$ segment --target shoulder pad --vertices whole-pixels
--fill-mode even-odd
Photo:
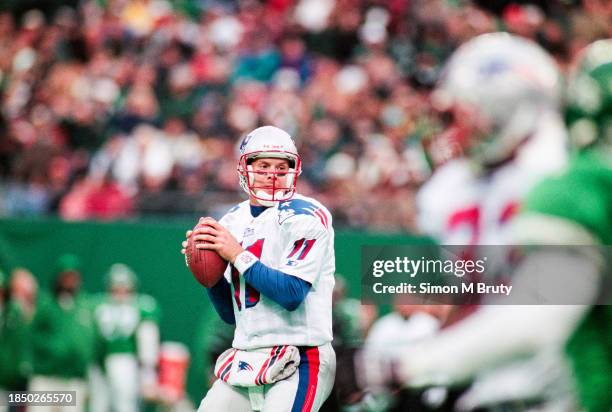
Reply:
[[[157,311],[158,305],[156,300],[152,296],[144,294],[140,294],[139,296],[138,294],[138,304],[141,310],[145,311],[146,312],[153,312]]]
[[[243,202],[242,202],[238,204],[229,209],[221,218],[222,219],[228,218],[233,218],[240,210],[243,204]]]
[[[328,212],[324,207],[304,199],[292,199],[290,200],[279,203],[278,209],[279,223],[281,225],[289,219],[302,217],[307,218],[313,218],[318,219],[323,226],[327,229],[329,228],[331,219]]]
[[[223,221],[224,222],[232,221],[238,218],[241,214],[241,210],[244,209],[245,204],[248,204],[248,199],[247,201],[239,203],[228,210],[219,220],[220,223],[224,225]]]

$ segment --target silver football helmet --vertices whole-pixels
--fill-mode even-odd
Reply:
[[[265,206],[272,206],[277,202],[291,199],[296,191],[297,179],[301,172],[301,159],[298,153],[294,142],[290,135],[281,129],[273,126],[262,126],[245,135],[239,147],[240,156],[237,169],[241,186],[246,193],[258,200],[259,203]],[[255,172],[250,163],[259,158],[277,158],[289,160],[289,170],[285,172],[269,172],[278,175],[286,176],[286,180],[284,186],[276,186],[278,179],[273,179],[272,194],[266,192],[263,187],[258,187],[255,183]]]
[[[443,72],[437,88],[432,95],[432,103],[438,110],[451,112],[462,119],[456,119],[461,123],[472,122],[464,148],[470,157],[482,164],[494,165],[510,157],[520,144],[532,134],[544,110],[557,110],[560,102],[561,88],[561,78],[555,62],[540,46],[530,40],[506,33],[497,32],[478,36],[462,45],[451,57]]]

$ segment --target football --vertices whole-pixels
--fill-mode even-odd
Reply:
[[[220,280],[224,273],[228,264],[218,253],[212,250],[199,249],[195,246],[200,242],[193,241],[193,235],[188,238],[186,253],[186,259],[187,265],[195,278],[199,283],[208,288],[214,286]],[[202,226],[199,223],[194,229]]]

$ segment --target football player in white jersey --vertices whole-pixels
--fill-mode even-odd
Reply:
[[[467,245],[482,245],[507,244],[506,229],[526,193],[542,178],[561,170],[567,162],[567,139],[562,117],[559,113],[560,87],[561,78],[554,61],[544,50],[529,40],[506,33],[490,33],[476,37],[460,47],[451,57],[436,90],[432,93],[432,104],[449,122],[446,133],[458,136],[466,156],[448,162],[440,167],[418,193],[417,201],[419,225],[423,232],[433,236],[442,244]]]
[[[232,345],[236,358],[243,356],[238,369],[230,371],[235,360],[230,359],[220,367],[217,379],[202,401],[199,411],[242,411],[261,410],[265,412],[318,411],[332,389],[335,373],[335,355],[332,348],[332,295],[335,269],[334,238],[331,215],[323,205],[314,199],[296,194],[296,183],[301,170],[301,161],[291,136],[279,128],[264,125],[245,136],[240,144],[238,170],[241,186],[250,198],[235,206],[217,222],[211,218],[201,219],[207,225],[187,234],[201,243],[197,247],[214,250],[230,263],[223,278],[207,292],[223,321],[237,324]],[[266,363],[262,364],[256,385],[231,384],[239,376],[228,377],[231,372],[235,375],[246,374],[260,367],[249,360],[252,353],[259,352],[282,355],[280,347],[297,347],[295,362],[300,364],[293,374],[272,384],[261,384]],[[271,356],[268,367],[276,360]]]
[[[506,245],[515,241],[508,231],[526,193],[541,179],[562,170],[566,163],[566,133],[558,110],[560,79],[555,63],[541,48],[531,41],[505,33],[493,33],[479,36],[460,47],[449,62],[434,97],[434,103],[454,120],[453,125],[466,140],[467,158],[451,161],[439,169],[421,191],[418,197],[422,227],[444,244],[483,245]],[[532,353],[559,348],[582,309],[570,306],[507,306],[482,306],[476,312],[443,331],[437,336],[405,350],[399,360],[402,374],[408,385],[451,384],[462,382],[525,351]],[[522,399],[523,390],[533,390],[533,376],[543,377],[534,368],[537,361],[522,368],[519,377],[513,367],[513,384],[496,384],[486,390],[487,402]],[[477,400],[471,406],[479,405]]]

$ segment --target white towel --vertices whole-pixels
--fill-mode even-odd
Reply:
[[[216,376],[220,379],[234,386],[247,387],[259,386],[273,383],[288,378],[296,371],[300,361],[300,356],[298,347],[287,345],[245,351],[231,348],[222,353],[217,360],[214,371]]]

